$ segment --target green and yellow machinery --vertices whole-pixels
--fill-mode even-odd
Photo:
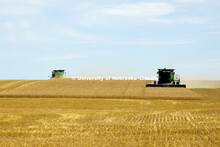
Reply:
[[[146,87],[179,87],[186,88],[186,85],[184,84],[180,84],[180,79],[179,75],[175,75],[175,74],[174,70],[176,69],[169,69],[163,68],[165,69],[158,69],[158,73],[157,71],[158,77],[158,81],[154,81],[154,83],[152,84],[147,84]]]
[[[52,73],[52,77],[50,78],[64,78],[65,72],[65,70],[53,70]]]

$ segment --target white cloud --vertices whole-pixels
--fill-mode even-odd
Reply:
[[[0,15],[16,15],[14,16],[24,15],[39,14],[45,6],[48,6],[59,5],[60,0],[0,0]]]
[[[183,23],[194,24],[200,24],[205,23],[209,20],[207,18],[201,17],[181,17],[183,18],[179,18],[178,17],[177,22]]]
[[[103,51],[94,50],[91,52],[76,52],[72,53],[72,52],[67,54],[53,55],[48,55],[41,58],[38,58],[42,61],[46,61],[59,60],[67,60],[80,59],[87,58],[92,56],[103,55],[107,54],[107,52]]]
[[[220,29],[220,25],[212,25],[205,28],[212,29]]]
[[[41,5],[45,4],[46,1],[49,1],[47,0],[0,0],[0,3],[6,3],[10,4],[8,3],[21,4],[26,4],[37,5]]]
[[[86,6],[84,7],[80,6],[80,9],[76,9],[80,12],[80,11],[83,13],[79,13],[79,16],[77,16],[76,23],[77,25],[89,27],[87,26],[98,26],[96,25],[103,26],[125,26],[123,25],[130,26],[142,26],[150,24],[159,24],[163,25],[178,24],[202,24],[208,22],[209,20],[208,18],[197,16],[194,17],[190,16],[175,15],[171,17],[171,14],[173,14],[175,10],[174,6],[168,3],[149,3],[143,2],[141,3],[135,3],[121,4],[117,6],[113,5],[109,6],[104,5],[102,6],[97,6],[90,4],[86,4]]]
[[[220,31],[211,31],[209,32],[208,33],[208,34],[217,35],[219,35],[220,33]]]
[[[60,60],[67,60],[76,59],[87,58],[88,56],[84,54],[76,54],[72,55],[57,55],[47,56],[40,59],[40,60],[45,61]]]
[[[20,27],[25,28],[30,28],[31,26],[30,22],[26,20],[21,20],[19,23]]]
[[[162,41],[146,40],[139,40],[137,41],[131,41],[121,42],[118,44],[125,45],[139,45],[154,46],[163,46],[178,45],[191,44],[197,42],[193,40],[186,40],[170,41]]]
[[[0,27],[1,26],[7,29],[13,29],[17,28],[15,29],[22,28],[30,28],[31,26],[30,22],[26,20],[20,20],[22,21],[15,23],[16,22],[11,23],[13,22],[4,22],[0,23]]]
[[[175,20],[163,18],[152,18],[147,20],[152,23],[166,24],[174,24],[175,22]]]
[[[1,26],[7,29],[11,29],[15,27],[14,26],[11,22],[2,22],[4,23],[0,23],[0,27]]]
[[[150,18],[146,20],[150,22],[153,23],[168,24],[177,24],[181,23],[188,24],[203,24],[209,21],[207,20],[209,19],[202,17],[183,17],[179,18],[171,18],[173,19],[169,18],[171,19],[165,18]]]
[[[92,43],[94,42],[103,40],[104,39],[91,34],[77,30],[71,29],[61,28],[56,29],[60,31],[56,31],[61,35],[63,35],[63,36],[68,38],[68,40],[72,41],[70,42],[81,43]]]
[[[208,1],[206,0],[174,0],[174,1],[182,3],[202,3]]]
[[[2,40],[9,42],[29,42],[48,43],[52,43],[56,42],[57,43],[76,44],[93,44],[99,42],[103,42],[105,41],[103,37],[98,37],[95,35],[83,31],[65,28],[58,26],[47,26],[47,30],[37,30],[33,29],[29,21],[25,20],[21,20],[20,22],[14,23],[0,23],[0,26],[4,25],[8,27],[10,27],[10,25],[12,25],[14,30],[7,33],[4,37],[0,38]],[[15,30],[19,30],[20,31],[15,31]]]
[[[22,20],[19,22],[0,22],[0,27],[3,27],[5,29],[18,29],[23,28],[24,29],[32,27],[31,26],[30,22],[26,20]]]
[[[6,48],[6,52],[1,52],[0,57],[3,58],[12,58],[23,57],[27,57],[33,55],[31,53],[27,52],[20,52],[16,49],[12,51],[10,50],[9,52]]]
[[[95,11],[97,13],[112,15],[123,16],[160,16],[169,14],[173,12],[175,8],[171,5],[167,3],[138,3],[136,4],[123,4],[119,6],[111,7],[101,8]]]
[[[41,11],[40,9],[36,9],[31,7],[24,6],[18,5],[20,6],[14,5],[0,5],[0,15],[16,15],[14,16],[23,15],[27,15],[34,14],[42,12]]]

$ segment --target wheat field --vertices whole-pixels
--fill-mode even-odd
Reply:
[[[205,146],[203,147],[211,146],[216,147],[220,145],[220,89],[211,89],[153,88],[146,88],[145,85],[149,81],[74,81],[66,80],[53,80],[37,81],[31,80],[27,81],[21,80],[16,80],[0,81],[0,146],[99,146]]]
[[[53,80],[35,81],[29,81],[29,83],[25,84],[14,89],[10,90],[10,87],[6,90],[0,93],[0,97],[24,97],[51,98],[49,97],[56,98],[97,98],[117,98],[123,99],[121,98],[140,99],[147,99],[151,98],[156,99],[160,98],[165,99],[177,98],[180,99],[200,99],[200,95],[188,89],[180,88],[146,88],[146,83],[150,83],[152,81],[143,81],[139,80],[135,81],[128,81],[124,80],[118,81],[111,80],[101,81],[91,81],[83,80],[61,79],[51,79]]]

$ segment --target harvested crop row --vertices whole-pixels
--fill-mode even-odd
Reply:
[[[147,100],[95,99],[68,99],[62,98],[52,99],[2,98],[0,100],[0,146],[87,146],[148,146],[218,146],[220,141],[219,137],[220,133],[220,105],[219,101],[213,102],[208,100],[190,101],[168,100]]]

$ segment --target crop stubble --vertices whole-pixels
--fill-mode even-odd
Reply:
[[[0,146],[92,146],[182,146],[219,146],[220,142],[220,89],[186,89],[187,96],[189,95],[188,90],[195,96],[190,99],[184,99],[180,97],[180,91],[175,93],[179,99],[172,99],[176,96],[169,97],[164,100],[162,96],[173,92],[171,90],[167,93],[159,88],[158,95],[162,95],[160,99],[142,99],[138,100],[126,98],[127,99],[97,99],[94,97],[89,99],[85,98],[22,98],[0,98]],[[125,95],[133,92],[139,95],[147,92],[141,88],[142,82],[130,81],[130,85],[125,85],[129,83],[110,82],[108,87],[104,85],[91,88],[89,87],[96,85],[92,82],[80,81],[85,83],[79,86],[82,90],[85,95],[90,92],[94,94],[101,89],[107,90],[99,95],[109,95],[113,94],[117,96],[120,94]],[[8,87],[8,93],[14,91],[18,92],[25,89],[34,91],[35,85],[42,83],[34,81],[34,83],[18,88],[12,90]],[[63,86],[69,87],[67,85],[59,83]],[[51,88],[49,94],[55,89]],[[201,99],[196,99],[198,94]],[[98,83],[97,85],[105,84],[107,83]],[[38,91],[42,93],[43,88]],[[3,91],[4,95],[7,92]],[[83,93],[80,90],[79,94]],[[88,88],[88,91],[84,88]]]
[[[48,80],[35,82],[27,86],[22,86],[12,90],[3,92],[0,95],[2,97],[41,97],[45,97],[50,98],[48,97],[56,98],[54,97],[61,98],[59,97],[86,98],[129,98],[138,99],[155,98],[153,99],[160,98],[164,98],[193,99],[199,99],[200,95],[188,89],[178,88],[145,88],[146,83],[151,81],[113,81],[109,80],[105,81],[86,81],[66,79],[54,79],[52,80]]]

